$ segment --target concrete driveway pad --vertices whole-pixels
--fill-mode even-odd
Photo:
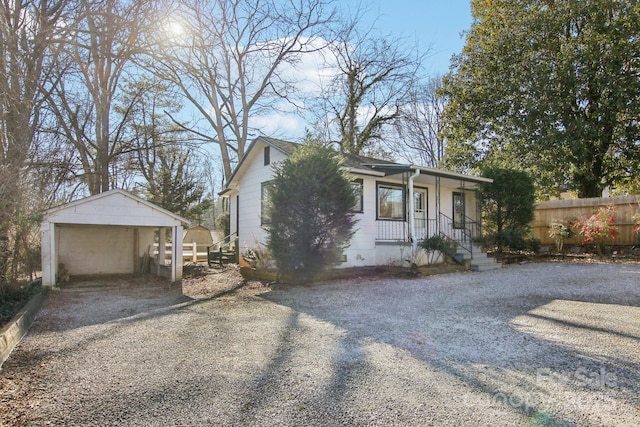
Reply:
[[[129,285],[91,283],[52,291],[31,331],[4,365],[0,410],[0,423],[35,425],[201,426],[205,425],[312,426],[538,425],[543,426],[640,426],[640,265],[540,263],[511,266],[486,273],[459,273],[416,279],[366,278],[309,285],[273,285],[270,290],[243,290],[213,299],[193,300],[181,295],[180,289],[164,283]]]

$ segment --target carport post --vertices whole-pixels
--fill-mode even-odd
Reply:
[[[171,277],[170,281],[174,282],[182,279],[183,246],[183,242],[182,238],[183,234],[183,227],[180,225],[173,227],[172,234],[172,248]],[[194,243],[194,253],[197,247]]]
[[[166,257],[166,233],[164,227],[159,227],[159,243],[158,250],[157,267],[157,271],[156,273],[159,277],[161,274],[161,265],[164,265]]]
[[[41,245],[42,281],[42,285],[51,287],[56,285],[57,261],[55,227],[54,223],[47,221],[41,222]]]

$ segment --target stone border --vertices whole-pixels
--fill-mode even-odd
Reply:
[[[413,277],[420,276],[427,276],[435,274],[444,274],[456,272],[467,271],[467,269],[457,264],[440,263],[432,266],[422,266],[414,270],[401,267],[389,267],[382,266],[360,267],[328,270],[319,272],[311,277],[296,276],[295,274],[281,274],[277,271],[252,268],[248,267],[240,267],[240,271],[244,279],[286,283],[303,283],[350,279],[360,277],[378,276],[388,274],[399,276]]]
[[[288,273],[283,274],[277,271],[273,270],[258,269],[249,267],[241,267],[240,272],[245,279],[261,280],[291,284],[292,283],[304,283],[346,279],[363,276],[369,276],[382,273],[389,270],[381,267],[359,267],[340,269],[327,270],[318,272],[310,276],[305,276]]]
[[[11,321],[0,330],[0,369],[13,350],[28,331],[44,301],[49,288],[45,287],[39,292],[30,298],[27,304],[13,317]]]

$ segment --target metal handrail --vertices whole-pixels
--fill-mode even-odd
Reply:
[[[211,267],[213,261],[217,258],[219,261],[220,266],[223,266],[223,257],[224,253],[223,249],[231,247],[231,243],[237,240],[232,240],[232,236],[238,236],[238,232],[234,232],[227,236],[223,239],[207,247],[207,261],[210,267]],[[235,257],[235,262],[238,262],[238,247],[236,244],[234,259]],[[216,252],[212,252],[212,247],[217,246]],[[213,253],[217,255],[216,257],[212,257]]]
[[[238,234],[239,233],[235,232],[227,236],[226,236],[221,240],[212,244],[211,247],[215,246],[219,248],[217,249],[221,249],[225,247],[229,247],[233,241],[231,239],[235,234],[236,238]],[[221,244],[225,242],[227,242],[225,244],[221,245]]]
[[[440,212],[439,224],[440,228],[440,234],[446,237],[457,244],[464,250],[468,252],[473,259],[473,229],[471,228],[476,226],[478,223],[465,216],[464,220],[465,220],[463,227],[459,228],[454,227],[455,221],[446,215]]]

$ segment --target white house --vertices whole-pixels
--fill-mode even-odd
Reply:
[[[56,279],[61,272],[59,268],[63,265],[68,274],[75,276],[106,274],[127,274],[141,272],[141,258],[153,256],[154,244],[157,236],[159,247],[164,249],[168,230],[171,243],[171,251],[168,258],[163,251],[158,254],[155,261],[155,274],[166,274],[171,281],[181,280],[182,274],[183,226],[187,224],[187,220],[120,189],[116,189],[88,197],[48,211],[41,225],[42,257],[42,278],[44,287],[56,285]]]
[[[418,240],[431,235],[443,235],[459,243],[459,250],[466,253],[466,259],[472,258],[471,265],[483,263],[487,256],[472,245],[471,239],[480,234],[480,202],[477,191],[479,184],[492,182],[492,179],[414,165],[395,163],[361,156],[347,155],[344,165],[353,177],[353,184],[361,197],[355,209],[357,221],[355,234],[343,255],[343,262],[338,267],[354,267],[384,265],[400,265],[408,260],[420,264],[424,254],[417,247]],[[240,253],[266,241],[266,233],[263,227],[263,203],[269,182],[272,178],[272,164],[283,160],[291,154],[298,144],[267,137],[259,137],[252,142],[230,178],[227,187],[220,195],[229,198],[229,204],[232,236],[237,236]]]

